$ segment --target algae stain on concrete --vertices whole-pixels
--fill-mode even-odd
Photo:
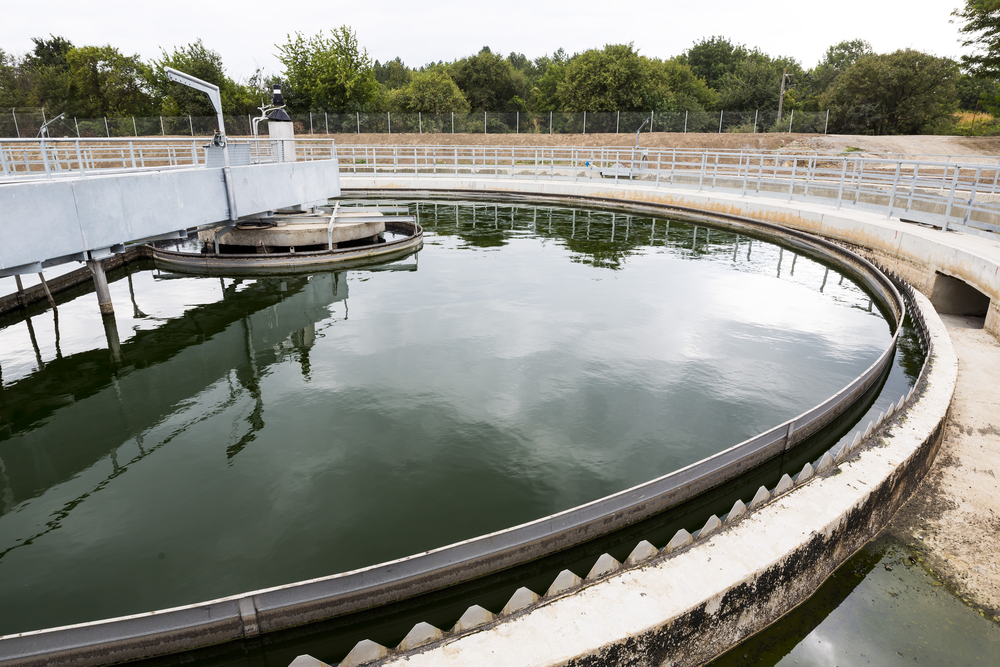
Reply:
[[[897,665],[907,664],[948,667],[991,664],[1000,650],[1000,627],[961,601],[926,569],[916,553],[900,543],[886,537],[872,542],[837,570],[809,600],[767,630],[747,640],[711,663],[711,667],[734,667],[738,665],[822,666],[835,665],[839,667]]]

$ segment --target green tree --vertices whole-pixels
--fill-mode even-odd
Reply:
[[[514,69],[506,58],[490,51],[488,47],[484,47],[478,54],[455,62],[451,68],[451,77],[461,90],[473,110],[482,111],[504,111],[509,109],[511,100],[516,97],[524,98],[527,94],[525,82],[523,74]]]
[[[960,110],[971,111],[977,109],[981,110],[985,109],[994,115],[1000,95],[1000,84],[994,79],[975,76],[967,74],[961,74],[956,81],[956,88]]]
[[[190,115],[208,116],[216,114],[206,94],[181,84],[169,82],[164,68],[169,67],[186,73],[219,87],[224,107],[226,108],[232,82],[226,77],[220,53],[207,48],[199,38],[194,43],[175,49],[169,54],[163,49],[161,60],[153,60],[151,82],[154,94],[161,107],[161,114],[169,116],[192,114]]]
[[[153,111],[153,98],[150,94],[148,83],[151,73],[149,67],[142,62],[138,55],[126,56],[110,45],[100,47],[91,46],[71,48],[66,57],[69,66],[70,84],[65,109],[69,115],[83,117],[147,115]]]
[[[36,82],[32,76],[33,70],[26,66],[24,59],[19,59],[0,49],[0,108],[8,111],[13,107],[22,107],[37,106],[38,102],[35,92]]]
[[[867,41],[860,39],[842,41],[829,47],[823,58],[811,74],[810,85],[815,95],[819,95],[826,91],[840,75],[861,58],[875,54],[872,48]]]
[[[746,58],[738,63],[734,70],[725,74],[722,79],[719,91],[720,107],[725,110],[748,111],[760,109],[777,109],[781,86],[781,78],[784,70],[793,75],[790,88],[786,90],[784,108],[789,110],[796,107],[795,80],[801,80],[803,74],[800,64],[789,58],[772,58],[756,50]]]
[[[726,38],[719,36],[714,36],[694,43],[680,58],[680,62],[688,65],[696,76],[703,78],[709,87],[718,91],[726,74],[734,72],[739,64],[751,54],[746,47],[742,45],[734,44]]]
[[[409,85],[396,93],[393,105],[398,111],[430,113],[469,112],[469,105],[461,91],[445,70],[439,66],[432,69],[414,74]]]
[[[975,47],[976,53],[962,57],[963,64],[969,72],[979,76],[1000,77],[1000,0],[965,0],[964,6],[956,10],[951,14],[962,21],[959,31],[965,36],[961,45]]]
[[[285,74],[289,90],[286,100],[293,111],[367,111],[378,96],[378,85],[371,60],[366,50],[360,48],[353,32],[345,25],[332,31],[328,38],[321,33],[307,39],[299,32],[293,37],[289,36],[286,44],[278,46],[278,57],[285,67]]]
[[[652,93],[656,85],[655,74],[648,60],[640,56],[634,49],[632,44],[607,45],[601,50],[589,50],[575,56],[566,67],[564,78],[558,85],[558,95],[563,111],[579,112],[622,111],[650,110],[654,101]]]
[[[896,134],[917,134],[931,132],[950,122],[957,107],[956,82],[959,76],[958,65],[953,61],[909,49],[887,54],[862,57],[843,73],[822,100],[831,110],[831,127],[845,133]]]
[[[48,39],[33,37],[34,49],[24,59],[22,65],[22,81],[30,90],[30,97],[35,105],[54,111],[64,111],[70,95],[71,80],[68,56],[74,45],[65,38],[51,35]]]
[[[398,55],[395,59],[382,64],[376,60],[373,68],[376,79],[380,85],[392,90],[403,88],[410,84],[411,76],[410,72]]]

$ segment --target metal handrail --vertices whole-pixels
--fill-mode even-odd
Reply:
[[[884,215],[995,238],[1000,229],[1000,165],[904,159],[886,159],[845,155],[829,156],[761,151],[718,151],[714,150],[643,148],[641,156],[634,156],[631,148],[616,147],[378,146],[338,145],[336,154],[342,174],[372,176],[411,174],[420,177],[474,177],[478,178],[583,181],[604,180],[656,188],[671,187],[800,201],[812,201],[876,212]]]

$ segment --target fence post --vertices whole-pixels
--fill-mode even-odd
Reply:
[[[583,114],[583,133],[585,136],[586,132],[586,111],[584,111]]]
[[[81,137],[80,133],[77,119],[78,118],[74,117],[74,121],[78,137],[79,138]],[[162,118],[161,120],[161,126],[162,124]]]
[[[14,120],[15,127],[16,133],[18,138],[20,138],[19,130],[16,119],[16,115],[14,111],[14,108],[12,108],[12,116]]]
[[[828,109],[826,114],[826,118],[824,131],[824,135],[826,135],[828,130],[828,127],[830,110]]]
[[[722,131],[723,120],[724,110],[720,110],[720,118],[719,129],[718,133],[721,133]]]
[[[327,135],[329,135],[328,116],[328,112],[324,112],[325,126],[325,131]]]
[[[790,133],[792,132],[792,128],[794,117],[794,109],[791,110],[789,128],[788,132]]]
[[[655,112],[651,110],[650,121],[650,126],[649,133],[653,133],[653,127],[655,116]]]
[[[550,109],[550,125],[549,123],[550,131],[550,135],[552,134],[553,130],[552,123],[553,125],[553,113]]]
[[[454,112],[451,112],[451,116],[452,134],[456,133],[455,132],[454,123]]]
[[[689,111],[686,110],[685,113],[684,129],[684,133],[686,133],[687,129],[688,121],[688,117]]]
[[[755,110],[755,117],[753,129],[753,133],[756,133],[758,118],[759,110]]]
[[[190,132],[192,137],[194,136],[193,127],[193,123],[191,115],[189,113],[189,122]]]
[[[487,134],[487,113],[484,109],[484,135]]]
[[[132,117],[134,132],[134,136],[138,137],[137,131],[137,127],[135,121],[134,114]]]
[[[616,134],[619,133],[620,123],[620,111],[621,110],[617,111],[616,128]]]
[[[314,134],[313,133],[313,123],[312,114],[310,110],[309,115],[310,130],[309,131],[310,135]]]
[[[360,113],[356,111],[357,127],[357,134],[360,134]]]
[[[391,115],[388,111],[387,114],[387,120],[388,134],[392,135],[391,134]]]
[[[418,133],[422,135],[422,113],[418,111]]]

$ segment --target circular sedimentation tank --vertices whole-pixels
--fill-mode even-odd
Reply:
[[[681,219],[558,203],[402,200],[424,229],[423,250],[393,263],[306,275],[206,278],[139,266],[112,286],[134,312],[118,314],[124,361],[113,362],[99,343],[102,330],[85,305],[63,304],[58,317],[76,326],[56,339],[57,357],[43,364],[18,324],[0,330],[3,358],[3,513],[0,517],[0,600],[19,615],[5,616],[0,635],[139,613],[357,570],[585,507],[698,463],[820,406],[867,371],[871,377],[836,419],[793,440],[794,423],[778,448],[723,476],[692,475],[656,508],[598,530],[572,534],[525,558],[505,561],[506,576],[489,582],[465,575],[462,595],[429,599],[400,611],[400,618],[445,621],[475,602],[493,607],[526,581],[545,579],[565,567],[587,571],[602,553],[632,547],[640,534],[663,543],[680,527],[694,529],[756,485],[775,483],[839,444],[854,423],[877,413],[914,384],[923,355],[911,330],[895,351],[897,311],[856,261],[795,236],[768,242],[764,228],[741,224],[724,228]],[[360,638],[397,642],[414,623],[365,618],[333,628],[329,660],[337,660]],[[390,603],[437,590],[433,584],[384,598]],[[53,342],[32,330],[30,338],[41,350]],[[345,609],[356,613],[374,605],[362,600]]]

